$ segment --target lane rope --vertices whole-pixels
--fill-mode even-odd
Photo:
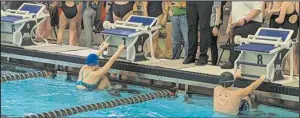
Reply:
[[[158,98],[162,98],[172,96],[174,96],[174,93],[168,90],[160,90],[162,91],[158,91],[151,93],[143,94],[135,96],[117,99],[109,101],[102,102],[84,105],[78,106],[73,107],[69,108],[60,109],[42,113],[29,115],[28,116],[24,116],[24,118],[49,118],[58,117],[69,116],[74,114],[78,114],[78,113],[91,111],[108,108],[111,108],[123,105],[140,103]]]
[[[14,74],[2,75],[1,76],[1,83],[11,81],[22,80],[32,78],[43,77],[52,75],[51,72],[45,71],[37,71],[35,72],[19,73]]]

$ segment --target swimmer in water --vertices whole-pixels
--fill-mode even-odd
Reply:
[[[97,52],[96,54],[89,54],[87,58],[86,59],[86,65],[83,66],[80,70],[78,80],[76,86],[77,89],[80,90],[87,90],[89,91],[97,89],[98,90],[103,90],[109,87],[110,85],[110,83],[107,77],[105,76],[108,71],[117,59],[123,50],[125,46],[122,44],[118,46],[118,50],[115,53],[103,67],[98,67],[99,61],[99,57],[102,53],[109,45],[108,43],[103,43],[103,44]]]
[[[248,96],[252,91],[259,87],[261,83],[265,80],[265,76],[263,75],[259,76],[261,77],[247,87],[242,89],[238,89],[234,90],[233,87],[234,82],[237,78],[241,78],[241,74],[240,72],[236,72],[233,76],[233,74],[229,72],[225,72],[221,74],[221,77],[219,85],[214,89],[214,111],[215,111],[226,114],[233,115],[238,115],[238,113],[242,111],[249,110],[250,107],[251,109],[251,101],[249,97]]]

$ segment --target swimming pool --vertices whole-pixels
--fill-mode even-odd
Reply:
[[[1,111],[2,115],[13,116],[22,116],[50,111],[58,109],[66,108],[93,103],[111,100],[121,98],[112,96],[105,91],[91,91],[93,92],[77,91],[75,88],[75,82],[68,82],[64,80],[65,76],[58,76],[54,79],[37,78],[1,83]],[[76,114],[67,117],[143,117],[213,117],[232,117],[216,113],[213,112],[213,99],[210,97],[198,95],[192,95],[192,103],[188,103],[184,102],[184,96],[179,94],[177,98],[173,99],[169,98],[162,98],[144,102],[142,103],[119,106],[112,108],[104,109]],[[244,116],[257,117],[298,117],[300,114],[285,109],[263,105],[260,105],[255,111],[244,113]],[[145,87],[129,85],[129,88],[138,90],[144,93],[154,92],[154,90]],[[135,96],[135,94],[121,93],[121,97]]]

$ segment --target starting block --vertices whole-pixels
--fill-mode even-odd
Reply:
[[[46,7],[47,6],[40,4],[36,4],[24,3],[16,10],[9,9],[5,11],[1,11],[1,43],[7,44],[11,44],[21,47],[19,46],[23,46],[34,45],[35,43],[30,39],[32,39],[32,35],[34,28],[38,26],[36,25],[39,23],[47,17],[48,15],[43,12]]]
[[[152,47],[152,39],[153,33],[158,32],[159,28],[157,25],[157,19],[158,18],[141,16],[132,15],[125,21],[116,21],[115,23],[111,23],[107,21],[103,23],[103,26],[105,30],[101,32],[103,34],[108,36],[104,42],[108,42],[110,45],[107,49],[102,55],[105,58],[110,57],[117,51],[118,47],[118,45],[123,44],[125,45],[125,49],[119,58],[130,62],[134,62],[144,60],[146,60],[144,49],[145,43],[148,39],[150,42],[151,54],[153,58],[155,56],[154,55]]]
[[[291,39],[292,33],[293,35],[293,30],[282,29],[264,28],[259,28],[255,35],[250,35],[246,38],[242,38],[241,36],[235,36],[234,41],[239,45],[234,50],[241,51],[241,53],[235,62],[234,70],[240,69],[242,74],[246,79],[250,79],[255,80],[260,77],[263,73],[266,77],[266,81],[272,82],[284,79],[282,72],[283,62],[284,58],[286,57],[293,45],[293,41]],[[291,72],[290,77],[291,79],[293,76],[293,68],[289,71]],[[292,56],[290,66],[293,67],[293,58]]]

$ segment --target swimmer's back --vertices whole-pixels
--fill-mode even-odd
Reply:
[[[232,90],[224,88],[220,86],[217,86],[214,90],[214,107],[215,111],[223,113],[229,113],[227,114],[237,115],[239,111],[239,108],[241,100],[244,96],[245,95],[241,94],[242,89]]]
[[[95,71],[88,69],[88,66],[84,65],[80,70],[79,72],[78,81],[83,81],[84,83],[91,84],[97,84],[102,77],[97,74],[96,75],[97,70]],[[79,89],[84,89],[87,87],[85,87],[81,85],[79,85],[75,86]],[[99,67],[98,70],[100,69]]]

